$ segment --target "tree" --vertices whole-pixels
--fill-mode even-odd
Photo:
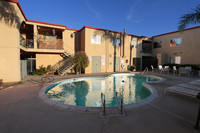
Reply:
[[[86,68],[89,64],[88,57],[85,52],[81,51],[78,52],[74,55],[73,60],[75,60],[77,64],[76,65],[75,67],[77,72],[79,71],[81,74],[81,69],[82,69]]]
[[[180,18],[178,29],[179,30],[183,30],[187,27],[191,25],[196,25],[200,24],[200,4],[198,5],[197,5],[195,9],[192,9],[192,12],[184,15]]]

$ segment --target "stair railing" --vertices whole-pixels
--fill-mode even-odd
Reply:
[[[142,75],[146,72],[148,72],[148,67],[146,67],[142,73]]]

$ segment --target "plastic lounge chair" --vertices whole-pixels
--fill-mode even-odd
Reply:
[[[152,71],[152,73],[158,71],[152,66],[154,65],[151,65]]]
[[[178,84],[177,86],[186,88],[198,91],[200,91],[200,87],[188,84]]]
[[[174,75],[178,73],[177,72],[176,66],[173,66],[173,73]]]
[[[180,67],[179,70],[179,76],[184,75],[186,76],[186,72],[187,74],[185,67]]]
[[[192,71],[192,67],[188,66],[185,67],[186,72],[186,76],[187,74],[190,78]]]
[[[199,82],[191,81],[193,82],[189,82],[189,84],[193,85],[198,86],[200,87],[200,83]]]
[[[199,82],[200,82],[200,79],[198,79],[194,81]]]
[[[165,88],[165,92],[163,93],[166,93],[166,91],[169,91],[174,93],[183,95],[191,97],[196,98],[196,97],[198,93],[198,91],[190,89],[184,88],[185,87],[171,86],[173,87],[169,87]]]
[[[163,73],[167,72],[169,75],[169,66],[165,66],[163,70]]]
[[[159,69],[158,69],[160,73],[163,73],[164,71],[162,65],[159,65]]]

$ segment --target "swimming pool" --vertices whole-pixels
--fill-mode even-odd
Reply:
[[[117,102],[115,97],[115,93],[118,92],[122,94],[123,98],[124,104],[128,104],[135,103],[147,98],[148,97],[152,94],[152,93],[153,92],[141,84],[144,82],[157,81],[161,79],[159,78],[154,76],[135,74],[113,74],[108,77],[96,78],[97,77],[85,78],[80,78],[67,80],[55,83],[47,87],[46,91],[45,92],[47,97],[55,101],[57,101],[68,105],[72,105],[90,107],[100,107],[102,106],[101,101],[101,95],[102,91],[105,95],[106,99],[106,106],[117,106]]]

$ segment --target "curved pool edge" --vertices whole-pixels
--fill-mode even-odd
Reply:
[[[55,83],[51,83],[41,88],[38,93],[38,96],[41,101],[52,107],[54,107],[61,110],[65,110],[82,111],[86,112],[89,111],[94,112],[101,111],[102,109],[102,107],[90,107],[78,106],[65,104],[57,101],[55,101],[51,99],[46,96],[46,92],[48,91],[48,87],[54,84],[59,82],[56,82]],[[124,108],[127,109],[140,106],[146,104],[147,104],[153,101],[158,97],[158,93],[156,89],[152,86],[149,84],[154,83],[158,83],[166,81],[164,80],[166,79],[158,76],[150,75],[145,75],[148,76],[152,76],[160,79],[159,81],[155,81],[145,82],[142,83],[145,87],[151,91],[153,93],[150,96],[143,100],[139,101],[138,102],[124,105]],[[119,75],[117,74],[113,74],[103,77],[83,77],[68,79],[67,80],[73,80],[87,78],[104,78],[108,77],[112,75]],[[114,107],[106,107],[110,109],[115,108],[116,110],[117,106],[112,106]],[[63,81],[67,81],[65,80],[58,81],[60,82]],[[121,72],[120,74],[122,74]],[[126,72],[125,74],[127,74]]]

